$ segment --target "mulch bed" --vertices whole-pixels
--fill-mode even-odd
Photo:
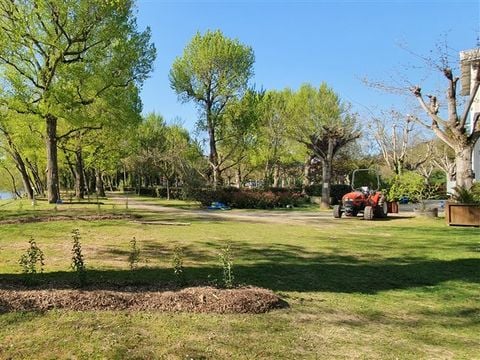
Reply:
[[[100,310],[119,310],[175,312],[212,313],[264,313],[271,310],[288,306],[289,305],[269,290],[255,287],[248,287],[233,289],[220,289],[212,287],[191,287],[175,291],[142,291],[137,289],[133,291],[95,290],[54,289],[42,290],[0,290],[0,313],[19,311],[45,311],[53,309],[64,309],[77,311]]]
[[[40,222],[63,221],[73,221],[78,220],[89,221],[110,220],[131,219],[135,219],[139,217],[137,215],[123,214],[116,215],[108,214],[103,215],[79,215],[81,216],[74,215],[70,216],[66,215],[50,216],[39,216],[23,217],[11,219],[0,220],[0,225],[7,224],[12,224],[35,223]]]

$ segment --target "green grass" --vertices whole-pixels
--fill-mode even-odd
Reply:
[[[0,315],[0,358],[25,358],[48,359],[54,358],[179,359],[254,359],[347,358],[404,359],[440,358],[477,359],[480,347],[480,233],[477,228],[448,228],[442,219],[402,219],[368,222],[357,219],[322,219],[311,225],[266,224],[225,220],[209,220],[185,215],[180,219],[189,221],[191,226],[145,225],[122,220],[86,222],[82,221],[62,221],[45,223],[0,225],[0,280],[13,282],[22,280],[18,260],[32,234],[46,255],[45,274],[39,276],[39,287],[44,282],[60,284],[74,280],[69,270],[71,242],[70,232],[74,228],[80,228],[90,281],[123,283],[133,280],[127,261],[130,240],[134,235],[141,249],[141,269],[135,273],[135,280],[141,283],[172,282],[171,255],[176,244],[185,249],[184,267],[187,281],[205,283],[220,276],[218,252],[229,241],[234,251],[234,273],[237,283],[267,287],[278,293],[290,304],[290,308],[259,315],[178,314],[151,312],[76,312],[55,310],[43,313],[8,313]],[[173,213],[145,213],[148,218],[176,220],[179,214]],[[95,213],[96,205],[76,205],[70,210]],[[17,210],[13,207],[6,216],[14,217]],[[45,204],[45,212],[54,212]]]

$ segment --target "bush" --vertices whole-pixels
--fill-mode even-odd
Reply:
[[[456,202],[466,204],[480,204],[480,198],[477,193],[478,189],[473,187],[469,190],[468,190],[464,187],[456,186],[454,189],[453,198]]]
[[[221,202],[234,208],[257,209],[268,209],[281,207],[285,207],[288,205],[297,206],[305,202],[307,200],[300,193],[287,189],[275,192],[271,190],[266,191],[258,190],[246,190],[234,188],[224,188],[216,190],[208,189],[198,190],[193,194],[191,194],[194,200],[199,201],[204,206],[208,206],[213,202]]]
[[[332,205],[338,204],[340,203],[343,196],[348,193],[352,191],[352,189],[350,185],[342,184],[333,184],[335,185],[331,185],[330,192],[330,197],[332,200]]]
[[[309,196],[321,196],[322,194],[322,189],[323,185],[319,184],[314,184],[307,186],[305,189],[306,194]]]
[[[428,189],[422,176],[414,172],[406,172],[401,175],[398,175],[393,178],[390,183],[390,188],[387,195],[387,199],[390,201],[397,201],[406,195],[412,202],[417,202],[425,198],[426,193]]]
[[[166,187],[162,187],[156,186],[158,187],[140,188],[138,191],[139,195],[144,196],[164,198],[167,198],[167,189]],[[170,199],[183,199],[184,197],[184,191],[182,188],[176,187],[170,187]]]
[[[80,239],[81,239],[79,229],[73,229],[72,232],[73,245],[72,248],[72,261],[71,266],[77,275],[78,283],[81,288],[86,284],[86,267],[83,254],[82,253],[82,249]]]
[[[474,199],[478,202],[480,202],[480,182],[475,182],[477,183],[474,183],[470,190],[472,192]]]
[[[22,272],[25,274],[36,274],[37,270],[41,273],[43,272],[43,268],[45,264],[44,261],[45,260],[43,251],[39,248],[32,236],[29,241],[29,247],[23,255],[19,258],[19,263],[22,268]]]
[[[332,205],[338,204],[343,196],[344,195],[352,190],[351,185],[341,184],[332,184],[330,187],[330,197],[332,200]],[[313,184],[305,188],[305,191],[308,196],[322,196],[322,190],[323,184]]]

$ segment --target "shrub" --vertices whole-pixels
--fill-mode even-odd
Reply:
[[[469,190],[464,187],[456,186],[454,189],[454,193],[453,193],[452,197],[456,202],[466,204],[480,204],[480,199],[473,188]]]
[[[37,267],[39,264],[39,272],[42,273],[44,265],[45,265],[44,260],[44,254],[42,250],[38,246],[32,236],[29,241],[29,247],[26,251],[20,258],[19,263],[22,268],[22,272],[25,274],[33,274],[37,273]]]
[[[138,191],[139,195],[146,196],[162,198],[167,198],[167,188],[165,187],[157,186],[155,187],[141,188],[140,187]],[[179,187],[171,187],[169,188],[170,194],[170,199],[183,199],[184,197],[184,189],[183,189]]]
[[[332,205],[338,204],[343,196],[344,195],[352,190],[351,185],[341,184],[332,184],[330,187],[330,197],[332,201]],[[304,192],[309,196],[322,196],[322,192],[323,184],[314,184],[306,187]]]
[[[234,284],[233,267],[233,258],[232,254],[231,245],[227,243],[225,247],[221,249],[220,255],[220,259],[222,267],[223,273],[223,279],[222,277],[224,287],[228,288],[232,288]]]
[[[424,179],[422,176],[414,172],[405,172],[404,174],[395,176],[390,183],[390,188],[387,195],[387,199],[390,201],[397,201],[403,197],[403,196],[407,196],[411,201],[417,202],[427,197],[426,195],[427,189]]]
[[[322,186],[324,185],[318,184],[311,184],[313,185],[306,186],[305,189],[305,193],[309,196],[321,196],[322,194]]]
[[[224,188],[215,190],[211,189],[197,190],[194,196],[194,200],[201,202],[202,206],[207,206],[214,202],[221,202],[235,208],[258,209],[268,209],[280,207],[284,207],[288,205],[298,206],[306,200],[300,193],[287,189],[275,192],[270,190],[265,191],[261,190],[255,190],[231,188]]]
[[[177,282],[177,283],[182,284],[184,281],[183,257],[184,255],[183,250],[180,246],[176,245],[173,250],[172,263],[173,270],[175,278]]]
[[[335,205],[340,203],[343,196],[348,193],[352,191],[352,189],[350,185],[342,184],[332,184],[330,188],[330,197],[332,200],[332,205]]]
[[[129,266],[131,270],[135,270],[138,268],[138,264],[140,259],[140,250],[137,245],[137,242],[135,237],[134,236],[130,242],[130,250],[128,258]]]
[[[83,255],[82,253],[82,249],[80,241],[80,233],[78,229],[74,229],[72,232],[73,243],[72,250],[72,261],[71,265],[72,269],[76,272],[79,286],[83,287],[86,283],[86,268]]]
[[[472,192],[474,199],[478,202],[480,202],[480,182],[475,182],[477,183],[474,183],[470,190]]]

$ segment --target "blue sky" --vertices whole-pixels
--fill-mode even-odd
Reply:
[[[324,81],[366,119],[370,110],[394,107],[407,110],[408,104],[400,97],[381,93],[365,86],[361,80],[365,77],[391,82],[391,78],[408,79],[413,83],[425,83],[428,87],[437,88],[442,85],[441,75],[433,74],[425,82],[424,77],[430,75],[423,69],[413,69],[408,65],[422,65],[421,60],[402,48],[401,43],[415,53],[426,55],[446,38],[453,53],[476,46],[480,23],[480,1],[393,1],[320,1],[187,1],[137,0],[139,28],[150,26],[157,51],[157,58],[152,76],[146,82],[141,94],[144,106],[144,113],[155,111],[163,115],[168,122],[180,117],[185,127],[192,130],[198,115],[194,103],[181,104],[169,84],[168,74],[175,57],[180,56],[185,46],[197,31],[221,29],[226,36],[239,39],[242,43],[252,46],[256,59],[254,67],[255,75],[251,82],[258,88],[270,89],[297,88],[301,84],[307,82],[317,86]]]

